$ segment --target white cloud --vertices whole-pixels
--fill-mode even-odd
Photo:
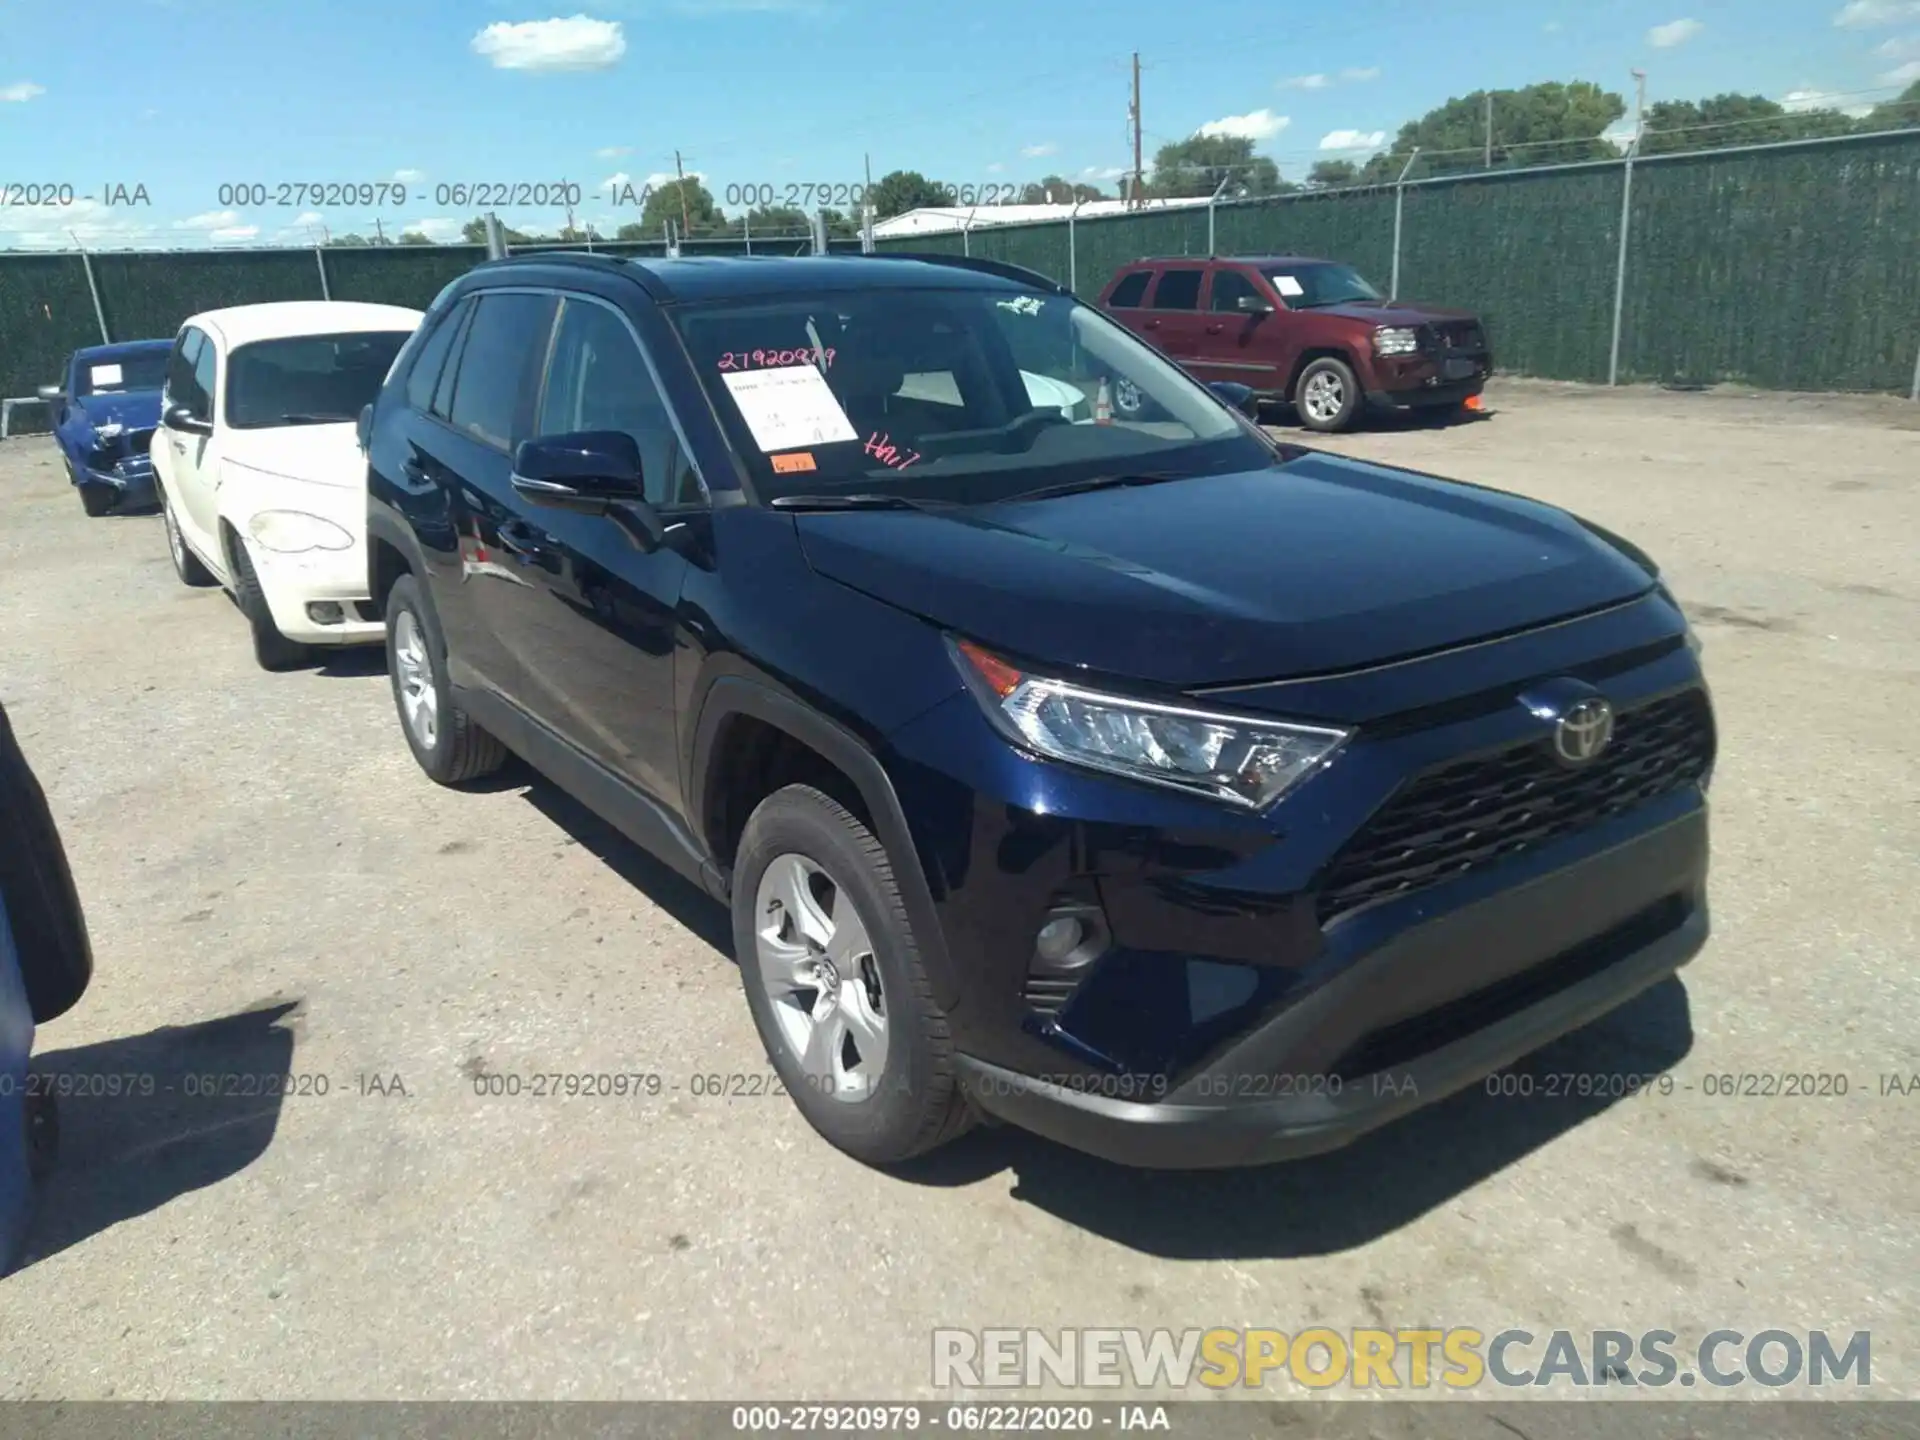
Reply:
[[[499,69],[541,71],[585,71],[611,68],[625,53],[626,43],[620,23],[576,15],[570,18],[491,24],[474,36],[470,48]]]
[[[998,162],[989,164],[986,168],[988,173],[1001,173],[1004,169],[1004,165]]]
[[[1920,34],[1888,38],[1875,47],[1874,53],[1887,59],[1900,59],[1920,57]]]
[[[393,172],[392,181],[402,184],[411,184],[424,180],[425,176],[424,172],[413,168],[403,168]]]
[[[676,182],[680,177],[674,172],[654,172],[644,177],[637,188],[657,189],[667,184]],[[695,170],[686,170],[685,177],[689,180],[705,181],[707,177],[706,172]]]
[[[624,157],[631,153],[631,147],[623,146],[609,146],[599,149],[596,153],[597,158],[606,159],[615,159]]]
[[[1329,88],[1333,83],[1330,77],[1322,73],[1312,73],[1285,78],[1278,82],[1280,88],[1287,89],[1319,90]]]
[[[1906,62],[1883,74],[1879,78],[1886,86],[1903,88],[1920,78],[1920,58]]]
[[[45,93],[45,88],[31,81],[21,81],[0,88],[0,102],[23,103]]]
[[[1861,118],[1871,112],[1873,106],[1857,104],[1845,105],[1836,103],[1844,97],[1840,94],[1808,88],[1803,88],[1787,93],[1780,102],[1784,110],[1796,113],[1814,110],[1837,110],[1852,118]]]
[[[1319,148],[1324,151],[1375,150],[1383,145],[1386,137],[1384,131],[1364,132],[1352,129],[1343,129],[1327,133],[1320,142]]]
[[[1867,28],[1898,23],[1909,19],[1920,18],[1920,0],[1850,0],[1835,14],[1833,23],[1837,26],[1849,28]]]
[[[1108,166],[1110,167],[1089,166],[1084,168],[1082,172],[1083,177],[1108,180],[1121,178],[1129,173],[1126,167]]]
[[[1684,43],[1702,31],[1704,27],[1701,22],[1690,18],[1684,18],[1650,28],[1646,35],[1647,41],[1656,48],[1671,48]]]
[[[324,217],[317,211],[306,211],[299,215],[292,223],[293,227],[309,227],[324,224]]]
[[[237,212],[230,210],[205,212],[174,223],[174,228],[190,230],[212,230],[234,226],[239,218]]]
[[[1273,115],[1270,110],[1263,108],[1244,115],[1229,116],[1203,124],[1194,133],[1199,136],[1227,136],[1257,140],[1269,139],[1278,134],[1290,124],[1290,117]]]
[[[1345,82],[1356,83],[1369,81],[1379,78],[1382,70],[1377,66],[1369,67],[1356,67],[1345,69],[1340,72],[1340,79]]]
[[[412,232],[423,234],[437,243],[449,243],[463,239],[462,231],[464,222],[458,219],[443,217],[433,217],[406,222],[396,231],[396,235]]]
[[[235,243],[251,240],[258,237],[260,230],[257,225],[222,226],[207,233],[208,241],[216,243]]]
[[[612,191],[631,182],[631,177],[625,172],[618,172],[603,181],[598,188],[604,191]]]
[[[1023,147],[1021,153],[1024,157],[1033,158],[1051,155],[1057,152],[1058,146],[1056,142],[1048,141],[1033,144]]]
[[[1617,151],[1624,154],[1631,145],[1635,134],[1635,124],[1631,118],[1622,118],[1601,132],[1599,138],[1607,142]]]

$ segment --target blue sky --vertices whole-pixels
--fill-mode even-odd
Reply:
[[[1364,156],[1368,144],[1451,95],[1553,79],[1593,78],[1630,95],[1632,67],[1648,70],[1650,98],[1693,98],[1730,89],[1782,98],[1820,93],[1863,106],[1920,77],[1920,0],[1623,0],[1610,4],[1492,0],[1465,7],[1367,0],[1322,7],[1166,0],[982,0],[940,6],[862,0],[299,0],[94,0],[60,20],[35,0],[0,0],[0,182],[72,184],[78,196],[101,196],[106,184],[144,185],[150,208],[0,208],[0,246],[61,244],[70,228],[93,246],[285,243],[315,230],[370,230],[374,211],[222,205],[221,184],[405,180],[414,199],[382,210],[389,234],[413,226],[445,238],[474,210],[433,203],[436,185],[455,182],[577,181],[588,195],[579,216],[609,228],[628,218],[594,197],[608,178],[671,175],[675,147],[724,204],[728,185],[846,184],[904,166],[961,185],[994,185],[1059,173],[1108,185],[1126,163],[1129,52],[1141,51],[1146,152],[1210,124],[1254,136],[1290,179],[1326,155]],[[552,228],[564,217],[553,211],[502,212],[511,222]]]

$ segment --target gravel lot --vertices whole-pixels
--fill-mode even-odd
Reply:
[[[524,771],[478,794],[439,790],[418,773],[400,736],[377,651],[283,677],[258,672],[231,604],[175,583],[155,518],[85,520],[43,436],[0,445],[0,694],[51,797],[88,907],[99,969],[87,999],[38,1037],[42,1065],[71,1075],[163,1069],[326,1076],[326,1096],[67,1100],[64,1152],[23,1268],[0,1283],[0,1396],[54,1398],[930,1398],[934,1326],[1519,1326],[1532,1330],[1871,1329],[1874,1398],[1920,1395],[1920,1095],[1882,1095],[1882,1075],[1920,1073],[1915,854],[1920,850],[1920,408],[1894,400],[1613,392],[1511,382],[1494,389],[1490,419],[1438,429],[1404,424],[1335,440],[1330,448],[1513,489],[1573,507],[1654,552],[1699,626],[1724,732],[1715,790],[1715,940],[1676,982],[1537,1057],[1536,1071],[1673,1071],[1675,1093],[1614,1102],[1458,1098],[1340,1154],[1283,1168],[1199,1177],[1126,1173],[1004,1130],[978,1133],[906,1177],[867,1172],[817,1141],[785,1098],[695,1096],[693,1076],[765,1072],[716,907]],[[639,1100],[480,1097],[473,1076],[546,1071],[658,1073],[663,1093]],[[1844,1074],[1845,1099],[1709,1098],[1702,1077],[1753,1072]]]

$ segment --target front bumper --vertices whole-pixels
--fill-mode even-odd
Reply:
[[[289,640],[311,645],[347,645],[376,643],[385,639],[384,621],[372,617],[365,545],[358,543],[344,550],[314,550],[290,554],[267,551],[251,543],[248,552],[277,629]],[[337,606],[342,618],[332,623],[315,618],[309,606]]]
[[[1482,392],[1494,369],[1490,353],[1444,351],[1438,354],[1425,353],[1402,357],[1374,357],[1372,381],[1364,391],[1368,405],[1377,410],[1402,410],[1454,405]]]
[[[1708,937],[1706,817],[1701,808],[1594,859],[1402,933],[1218,1055],[1164,1098],[1149,1103],[1125,1098],[1126,1083],[1037,1078],[962,1056],[962,1080],[980,1109],[1068,1145],[1121,1163],[1150,1168],[1215,1168],[1298,1158],[1336,1148],[1475,1082],[1604,1014],[1675,972],[1699,951]],[[1438,987],[1464,990],[1426,1012],[1402,1013]]]
[[[151,464],[142,458],[142,463],[124,461],[107,470],[90,465],[78,468],[75,483],[84,487],[100,487],[115,492],[117,508],[137,508],[157,505],[158,499]]]

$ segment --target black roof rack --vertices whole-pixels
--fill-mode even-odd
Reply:
[[[912,261],[968,269],[1029,285],[1060,294],[1072,294],[1067,286],[1039,272],[996,260],[931,252],[888,251],[869,253],[858,258]]]
[[[652,299],[661,300],[668,298],[644,266],[629,262],[650,257],[632,257],[575,251],[553,250],[516,253],[482,262],[475,270],[505,266],[554,264],[584,266],[602,270],[615,269],[640,284]]]

